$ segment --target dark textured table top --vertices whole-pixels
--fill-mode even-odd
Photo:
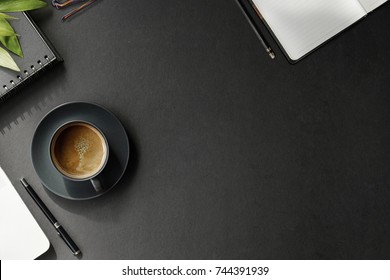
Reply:
[[[390,259],[390,69],[390,20],[388,3],[375,11],[296,65],[290,65],[269,35],[265,33],[277,55],[274,62],[267,56],[234,0],[169,1],[102,1],[64,24],[60,19],[64,13],[50,7],[34,12],[32,16],[66,61],[49,71],[0,106],[0,163],[53,245],[42,259],[74,259],[69,250],[18,182],[22,175],[27,178],[50,209],[83,251],[83,259]],[[30,145],[35,128],[43,116],[56,106],[69,101],[97,102],[112,111],[122,122],[131,140],[131,158],[128,169],[119,184],[104,196],[89,201],[72,201],[58,197],[44,189],[31,164]]]

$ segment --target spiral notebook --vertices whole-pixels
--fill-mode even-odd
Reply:
[[[62,59],[52,45],[38,28],[28,13],[20,13],[14,13],[13,16],[19,19],[15,20],[12,20],[11,23],[16,33],[19,34],[19,41],[23,51],[24,57],[22,58],[10,53],[21,71],[17,72],[0,67],[0,103],[8,97],[19,90],[25,84],[38,76],[46,69],[62,60]]]
[[[280,0],[239,0],[248,7],[247,11],[251,10],[251,18],[256,17],[255,23],[264,22],[280,46],[290,62],[296,62],[320,46],[339,33],[367,15],[367,14],[388,1],[386,0],[290,0],[286,1]]]

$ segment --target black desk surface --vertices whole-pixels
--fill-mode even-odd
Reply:
[[[267,56],[234,0],[169,1],[102,1],[68,22],[62,23],[60,19],[65,12],[49,7],[33,13],[33,17],[64,58],[65,62],[39,78],[18,94],[0,106],[0,163],[53,245],[42,259],[74,259],[69,250],[18,182],[19,177],[25,176],[83,251],[82,259],[390,259],[390,66],[390,6],[386,4],[296,65],[290,65],[274,42],[270,40],[278,58],[273,61]],[[30,144],[34,130],[42,117],[55,106],[70,101],[86,101],[101,104],[117,115],[123,123],[131,140],[131,161],[124,177],[116,187],[104,196],[88,201],[71,201],[55,196],[44,189],[31,165]]]

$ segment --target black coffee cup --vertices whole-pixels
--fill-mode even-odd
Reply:
[[[51,138],[49,150],[51,162],[57,171],[66,179],[74,181],[90,181],[96,192],[101,192],[104,188],[102,181],[99,176],[105,167],[109,157],[109,146],[106,138],[102,131],[89,122],[76,120],[65,123],[55,130]]]

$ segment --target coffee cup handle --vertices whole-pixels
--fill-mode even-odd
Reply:
[[[94,188],[97,193],[98,191],[98,193],[103,191],[102,183],[100,179],[97,177],[93,177],[95,178],[91,178],[90,181]]]

